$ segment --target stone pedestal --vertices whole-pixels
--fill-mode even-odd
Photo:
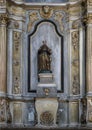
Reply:
[[[39,72],[38,77],[40,83],[45,83],[43,84],[47,83],[45,84],[49,83],[48,84],[53,82],[53,74],[51,73],[40,73]]]
[[[46,127],[52,126],[56,126],[57,113],[58,107],[58,103],[57,98],[36,98],[35,105],[37,113],[38,125],[37,123],[38,128],[40,126],[44,127],[42,126],[48,126]]]

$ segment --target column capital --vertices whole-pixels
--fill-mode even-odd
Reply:
[[[84,21],[85,25],[92,24],[92,13],[87,14],[83,19],[83,23]]]
[[[6,25],[8,21],[8,14],[4,13],[0,14],[0,24],[2,25]]]

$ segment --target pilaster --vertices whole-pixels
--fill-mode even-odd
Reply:
[[[6,29],[8,17],[6,13],[2,13],[1,15],[0,13],[0,66],[1,64],[0,71],[0,93],[5,94],[7,89],[7,83],[6,85],[7,80],[6,82],[7,78],[6,76],[7,74],[7,68],[6,70],[7,64],[6,66],[7,62],[6,64],[7,57],[6,52],[7,48],[6,50],[7,46],[7,45],[6,41],[7,43],[6,36]]]
[[[87,3],[87,9],[86,24],[86,84],[87,98],[87,124],[88,126],[92,126],[92,0],[88,0]]]

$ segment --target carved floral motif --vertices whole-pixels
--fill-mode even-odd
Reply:
[[[29,18],[28,28],[28,32],[31,30],[32,26],[35,21],[39,20],[38,12],[34,11],[30,13]]]
[[[15,94],[19,94],[20,92],[20,58],[21,50],[20,52],[21,46],[20,47],[21,37],[21,33],[19,32],[14,32],[14,39],[13,52],[13,90]]]

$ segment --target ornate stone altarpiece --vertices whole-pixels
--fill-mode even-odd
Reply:
[[[6,70],[9,71],[8,67],[12,67],[11,68],[12,77],[10,74],[7,88],[13,90],[8,93],[5,96],[9,98],[9,104],[7,107],[6,99],[0,99],[0,105],[1,103],[0,112],[0,123],[5,122],[11,122],[17,126],[17,123],[24,125],[32,125],[31,122],[35,122],[35,118],[27,118],[28,112],[29,107],[25,107],[29,103],[33,102],[33,108],[34,106],[34,97],[36,97],[36,92],[28,92],[28,84],[29,86],[28,77],[28,70],[30,74],[29,77],[31,82],[30,83],[30,89],[36,90],[37,84],[37,52],[41,45],[42,47],[42,41],[46,39],[48,47],[52,50],[52,69],[54,76],[55,81],[58,90],[62,90],[62,86],[64,91],[57,93],[61,106],[59,106],[61,114],[59,116],[59,126],[62,127],[63,125],[67,126],[72,124],[75,126],[81,122],[77,119],[81,117],[80,110],[81,108],[79,102],[80,99],[85,93],[82,96],[82,90],[85,86],[81,83],[82,88],[80,88],[80,71],[81,73],[80,65],[82,62],[80,64],[80,49],[81,51],[80,44],[80,26],[74,21],[82,21],[81,1],[74,1],[70,0],[70,4],[66,3],[68,2],[57,4],[52,4],[50,3],[45,5],[44,2],[42,5],[36,4],[31,5],[31,4],[21,0],[16,0],[11,2],[7,1],[7,11],[9,19],[7,29],[7,33],[11,32],[8,38],[7,45],[10,51],[11,57],[9,54],[9,65]],[[43,115],[47,115],[50,120],[52,121],[51,114],[47,112],[48,113],[43,113],[41,119],[43,123]],[[5,0],[0,1],[0,6],[6,6],[6,1]],[[88,110],[89,115],[88,118],[89,122],[91,122],[91,110]],[[69,113],[69,109],[72,114],[73,111],[72,118],[71,120]],[[31,113],[35,115],[34,109],[31,109]],[[62,107],[62,102],[66,101],[65,105]],[[62,70],[64,73],[63,78],[61,74]],[[30,72],[28,67],[30,61]],[[84,35],[81,39],[85,40]],[[73,115],[76,110],[77,114]],[[61,83],[62,82],[65,84],[61,85]],[[76,103],[74,100],[76,97]],[[29,55],[29,60],[27,59]],[[61,67],[63,63],[63,68]],[[72,30],[72,33],[69,32]],[[72,94],[72,97],[69,96]],[[62,108],[65,108],[63,111]],[[1,16],[2,22],[3,20]],[[76,28],[77,25],[77,30]]]

